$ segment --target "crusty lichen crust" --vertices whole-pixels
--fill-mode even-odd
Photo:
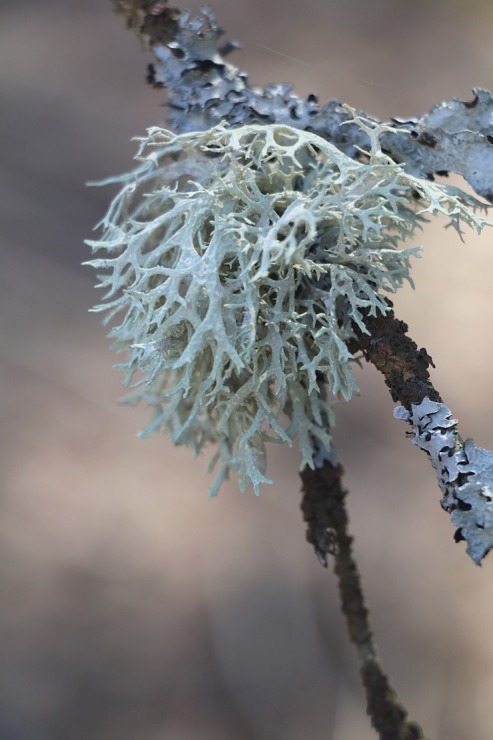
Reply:
[[[165,429],[174,443],[190,445],[197,455],[208,441],[216,445],[219,470],[210,492],[213,496],[232,468],[238,471],[241,490],[251,483],[256,493],[265,481],[265,442],[292,442],[298,436],[301,452],[301,466],[313,466],[313,439],[330,448],[327,424],[332,418],[331,404],[320,391],[320,379],[326,382],[333,396],[348,400],[357,392],[346,342],[354,337],[355,325],[364,332],[363,315],[388,311],[384,293],[396,291],[410,276],[410,259],[419,249],[398,247],[428,215],[444,213],[457,230],[462,222],[480,230],[486,221],[475,213],[483,204],[459,190],[410,176],[381,151],[379,135],[389,127],[354,117],[370,137],[371,149],[355,161],[315,134],[280,125],[217,126],[209,131],[176,135],[155,126],[140,141],[136,170],[105,182],[122,184],[103,221],[101,238],[87,243],[105,255],[90,262],[102,274],[100,286],[106,290],[103,303],[94,310],[107,311],[106,321],[121,317],[111,332],[116,348],[126,353],[126,382],[137,387],[131,399],[144,401],[154,409],[153,418],[142,435]]]

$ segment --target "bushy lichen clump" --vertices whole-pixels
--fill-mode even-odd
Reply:
[[[90,246],[107,254],[90,264],[105,272],[100,284],[106,291],[103,304],[95,309],[108,311],[107,321],[119,313],[122,321],[110,331],[116,347],[126,352],[126,382],[137,386],[133,399],[146,401],[155,413],[143,436],[165,428],[175,443],[190,445],[197,454],[208,441],[216,445],[220,469],[210,493],[215,494],[231,468],[238,471],[242,490],[250,482],[256,493],[265,481],[265,441],[300,441],[302,465],[312,465],[314,438],[327,448],[331,444],[326,427],[332,411],[319,386],[322,378],[334,396],[349,400],[357,390],[350,365],[353,358],[346,345],[357,325],[364,332],[363,315],[388,310],[382,291],[395,291],[409,277],[410,259],[417,249],[397,249],[428,214],[444,213],[457,230],[461,221],[480,229],[484,222],[474,211],[482,204],[458,190],[413,178],[380,151],[379,136],[384,127],[357,119],[370,137],[371,149],[356,162],[316,135],[282,125],[248,126],[232,129],[221,126],[204,132],[176,135],[159,128],[150,128],[138,151],[139,166],[129,174],[106,181],[122,185],[102,223],[104,234]]]

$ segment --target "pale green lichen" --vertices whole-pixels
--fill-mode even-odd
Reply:
[[[265,442],[292,442],[297,435],[301,450],[301,466],[313,464],[314,439],[329,448],[327,422],[332,420],[331,406],[320,389],[320,379],[326,382],[333,396],[349,400],[357,391],[351,368],[352,356],[347,347],[356,327],[364,331],[363,314],[388,311],[383,292],[395,292],[409,276],[410,258],[418,250],[398,248],[428,214],[445,214],[457,230],[461,221],[480,230],[485,221],[474,212],[483,205],[461,191],[409,176],[380,150],[379,135],[389,127],[354,118],[370,137],[371,149],[355,162],[319,136],[283,125],[224,127],[179,136],[155,127],[140,142],[137,168],[128,174],[104,182],[122,185],[102,223],[103,236],[89,245],[107,253],[90,263],[104,274],[99,285],[105,289],[104,303],[94,310],[108,312],[107,321],[120,314],[120,323],[111,330],[116,348],[126,352],[126,382],[137,387],[132,400],[143,400],[155,409],[153,419],[142,435],[165,429],[174,443],[190,445],[198,454],[207,442],[216,445],[220,468],[210,493],[214,495],[231,469],[237,469],[242,491],[250,482],[257,494],[265,478]]]

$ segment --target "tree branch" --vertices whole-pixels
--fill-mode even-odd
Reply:
[[[151,58],[148,80],[152,86],[167,88],[171,125],[176,133],[208,129],[224,120],[232,127],[252,123],[279,123],[315,132],[351,157],[357,157],[361,149],[369,148],[369,139],[359,126],[349,121],[349,113],[337,99],[321,106],[315,94],[299,99],[288,84],[252,87],[246,75],[224,60],[224,55],[236,47],[234,42],[218,48],[221,32],[210,9],[204,9],[199,19],[168,5],[167,0],[113,0],[113,7],[138,35]],[[428,453],[443,493],[442,505],[458,528],[455,538],[467,540],[467,551],[477,564],[493,546],[493,453],[477,448],[472,440],[463,442],[457,431],[457,424],[430,381],[428,369],[432,359],[407,336],[407,326],[389,310],[386,315],[365,317],[366,332],[359,331],[349,347],[352,353],[360,352],[383,373],[393,399],[403,404],[394,414],[412,425],[411,440]],[[345,494],[341,481],[342,469],[333,452],[327,453],[315,439],[314,467],[302,470],[303,497],[302,510],[308,527],[307,536],[324,566],[332,555],[349,636],[357,648],[369,715],[382,740],[425,740],[421,728],[409,719],[382,667],[374,641],[348,528]],[[473,101],[454,100],[437,105],[427,114],[405,121],[392,119],[393,130],[383,134],[380,141],[386,153],[413,175],[429,179],[451,171],[462,175],[478,194],[493,202],[493,98],[487,91],[475,89]]]
[[[153,61],[149,81],[154,85],[167,88],[171,123],[177,132],[209,128],[224,119],[232,126],[254,122],[281,123],[314,131],[352,157],[368,144],[366,134],[355,124],[341,125],[349,115],[338,100],[333,100],[321,107],[313,94],[301,99],[294,94],[290,85],[271,85],[261,88],[251,86],[247,76],[225,60],[221,52],[233,50],[235,43],[218,50],[218,41],[222,34],[211,11],[206,8],[196,20],[188,13],[169,6],[167,0],[112,0],[115,11],[125,17],[129,26],[136,32]],[[352,349],[361,349],[365,357],[383,372],[393,398],[404,406],[395,414],[413,425],[411,436],[414,442],[429,454],[443,494],[442,505],[458,528],[456,539],[467,539],[468,552],[477,564],[493,546],[493,454],[479,448],[470,440],[462,442],[450,412],[429,380],[428,367],[431,361],[425,350],[420,350],[406,335],[407,327],[390,312],[386,316],[368,317],[366,323],[368,334],[360,333]],[[400,131],[382,135],[382,143],[393,158],[414,174],[423,177],[450,171],[461,173],[480,195],[493,201],[493,98],[487,91],[476,89],[472,101],[454,100],[436,105],[428,114],[406,121],[391,121]]]
[[[381,664],[369,620],[369,614],[365,604],[360,575],[352,547],[352,539],[348,532],[348,518],[345,503],[346,492],[341,481],[343,470],[331,450],[314,469],[306,468],[301,473],[303,496],[302,508],[304,519],[308,526],[307,539],[313,544],[321,562],[326,566],[328,553],[334,558],[334,571],[337,576],[342,609],[350,638],[356,647],[360,663],[360,671],[367,702],[367,712],[374,727],[382,740],[424,740],[424,735],[419,725],[408,720],[407,713],[397,696]]]
[[[171,124],[175,132],[205,130],[225,120],[232,126],[250,123],[281,123],[305,130],[309,129],[330,142],[352,158],[358,155],[358,148],[369,148],[369,139],[355,123],[348,123],[350,116],[339,100],[332,100],[321,106],[315,93],[301,99],[295,95],[290,84],[275,84],[260,88],[251,85],[246,74],[224,60],[224,54],[238,46],[235,42],[217,47],[222,33],[211,10],[206,7],[198,18],[192,19],[190,14],[168,6],[167,0],[113,0],[114,11],[121,14],[139,37],[152,60],[149,70],[148,81],[155,86],[167,88]],[[463,176],[479,195],[493,203],[493,98],[488,91],[477,88],[471,101],[454,100],[440,103],[424,115],[405,120],[394,118],[390,123],[397,130],[381,136],[382,146],[395,162],[402,163],[409,174],[430,179],[435,174],[454,172]],[[360,111],[367,118],[376,120]]]
[[[493,546],[493,452],[480,448],[470,439],[464,441],[458,433],[457,422],[431,383],[428,368],[433,363],[425,349],[419,349],[412,339],[406,335],[407,325],[395,318],[393,311],[389,310],[385,316],[367,317],[365,323],[368,334],[360,332],[351,347],[352,352],[361,350],[365,359],[373,364],[383,374],[394,401],[398,401],[403,405],[395,409],[394,416],[411,424],[412,430],[407,435],[415,444],[426,452],[436,473],[438,484],[443,494],[441,507],[450,514],[452,523],[457,527],[455,538],[457,542],[466,540],[468,553],[475,563],[479,564]]]
[[[357,338],[350,346],[350,350],[354,352],[361,351],[365,359],[373,364],[383,374],[393,400],[408,408],[413,404],[420,403],[426,396],[435,401],[441,401],[440,395],[434,388],[431,382],[428,369],[430,365],[434,367],[432,359],[424,348],[419,349],[414,341],[406,333],[409,327],[403,322],[396,318],[389,302],[389,309],[386,315],[367,316],[364,321],[368,334],[356,329]]]
[[[190,14],[169,6],[167,0],[112,0],[115,11],[124,16],[152,57],[150,80],[153,84],[167,88],[172,124],[177,132],[209,128],[224,119],[232,126],[254,122],[281,123],[314,131],[351,156],[356,156],[359,148],[367,146],[366,134],[355,124],[342,125],[350,114],[334,99],[321,108],[314,94],[300,100],[289,85],[270,85],[264,88],[251,87],[247,75],[225,61],[217,45],[222,34],[210,9],[204,9],[201,16],[193,20]],[[478,564],[493,545],[493,454],[479,448],[472,441],[462,442],[450,412],[429,380],[428,367],[431,361],[425,350],[420,350],[406,335],[407,327],[390,312],[386,316],[368,317],[366,323],[368,334],[360,333],[354,346],[383,373],[394,400],[402,402],[404,408],[396,412],[398,418],[405,419],[413,425],[412,440],[428,452],[443,493],[442,505],[458,528],[456,539],[467,539],[467,551]],[[391,121],[401,130],[382,135],[382,143],[392,157],[415,175],[428,178],[437,172],[453,171],[462,174],[480,195],[493,201],[493,96],[478,88],[469,102],[455,100],[435,106],[428,114],[406,121]],[[236,44],[230,44],[224,47],[229,52]]]

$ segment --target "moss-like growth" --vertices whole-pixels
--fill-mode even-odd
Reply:
[[[348,400],[357,392],[346,342],[354,337],[355,325],[364,332],[363,315],[388,311],[383,293],[396,291],[410,275],[410,257],[419,250],[398,248],[428,214],[445,214],[457,230],[462,221],[480,230],[485,221],[474,212],[483,204],[459,190],[412,177],[380,151],[379,134],[388,128],[355,118],[370,137],[371,148],[356,162],[316,135],[283,125],[224,127],[179,136],[155,127],[141,140],[137,158],[141,162],[133,172],[104,182],[122,184],[103,222],[103,237],[88,244],[106,255],[90,263],[105,273],[100,284],[106,291],[103,304],[94,309],[108,312],[107,322],[119,313],[122,321],[110,331],[116,347],[126,353],[126,382],[138,388],[131,398],[144,401],[154,408],[154,417],[142,435],[166,428],[174,443],[190,445],[198,453],[208,441],[216,445],[220,468],[211,491],[213,496],[232,468],[238,470],[241,490],[251,483],[256,493],[265,481],[265,442],[300,440],[301,466],[313,465],[313,438],[329,448],[327,421],[331,421],[331,406],[319,389],[322,378],[334,396]]]

